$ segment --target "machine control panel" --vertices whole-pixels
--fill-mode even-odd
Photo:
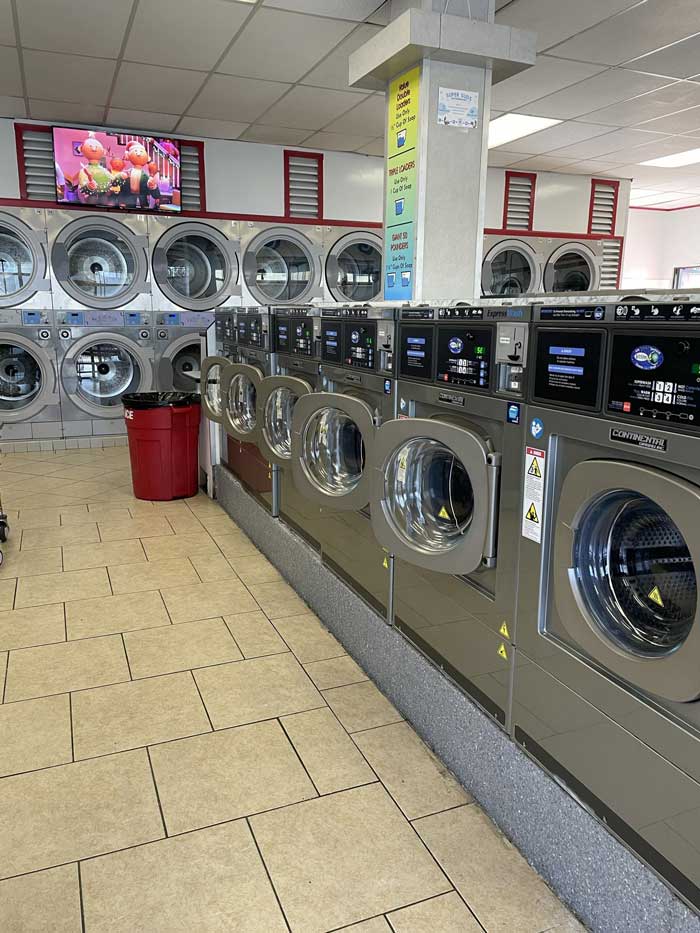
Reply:
[[[215,319],[214,313],[210,312],[194,312],[182,311],[180,312],[165,312],[156,314],[156,325],[162,326],[194,327],[205,331]]]
[[[58,312],[58,324],[75,327],[136,327],[151,326],[151,317],[149,313],[114,310],[85,310],[81,311],[64,311]]]
[[[488,389],[490,384],[493,331],[489,328],[475,328],[461,324],[453,327],[438,327],[437,352],[437,382],[468,388]]]
[[[323,320],[321,327],[321,357],[323,361],[336,365],[342,365],[343,360],[342,339],[342,325],[340,321],[330,320]]]
[[[604,321],[606,318],[606,308],[603,306],[590,306],[576,307],[573,306],[569,307],[544,307],[540,309],[538,317],[543,321],[564,321],[568,320],[577,321]]]
[[[370,372],[392,375],[394,368],[395,308],[354,308],[324,309],[321,327],[321,359],[327,363]]]
[[[250,347],[264,350],[268,348],[268,327],[269,319],[267,314],[256,313],[252,314],[239,313],[237,316],[237,329],[238,345],[246,347]]]
[[[364,322],[360,320],[345,323],[343,333],[343,345],[344,361],[346,365],[356,368],[371,370],[375,370],[375,358],[377,350],[377,327],[376,322]]]
[[[0,309],[0,324],[5,325],[12,325],[17,327],[26,326],[30,327],[42,325],[47,325],[51,323],[51,312],[46,310],[41,310],[33,311],[18,309]]]
[[[279,314],[274,318],[275,344],[278,353],[312,358],[316,355],[321,332],[320,319],[310,313],[306,314],[303,309],[296,309],[296,316],[291,314]]]
[[[533,393],[536,400],[569,406],[594,409],[599,405],[599,388],[604,365],[605,332],[599,329],[582,330],[574,329],[543,328],[538,330],[535,360],[534,388]]]
[[[433,349],[435,328],[428,326],[402,324],[400,328],[399,345],[399,372],[401,376],[411,379],[432,381],[433,377]]]
[[[700,305],[684,304],[668,304],[656,303],[643,304],[616,305],[614,309],[614,321],[619,322],[629,322],[633,323],[654,321],[673,322],[700,322]]]

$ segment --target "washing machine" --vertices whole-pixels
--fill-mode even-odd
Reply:
[[[52,306],[50,292],[51,287],[47,247],[46,214],[44,209],[2,207],[0,211],[0,308],[10,307],[41,311]]]
[[[124,412],[121,398],[124,393],[154,390],[154,343],[150,312],[108,310],[56,311],[58,337],[58,361],[63,432],[66,437],[125,433]]]
[[[504,727],[508,725],[512,647],[516,603],[517,543],[523,439],[523,410],[530,311],[525,306],[501,308],[457,306],[453,307],[409,307],[402,309],[398,332],[398,418],[380,426],[370,456],[372,526],[377,540],[394,558],[394,622],[399,630]]]
[[[148,222],[153,288],[153,308],[159,311],[211,311],[219,307],[230,307],[240,303],[240,254],[239,222],[234,220],[222,221],[187,221],[165,216],[148,216]]]
[[[264,379],[274,374],[276,367],[274,344],[273,313],[268,308],[250,307],[236,311],[237,349],[236,360],[228,364],[222,371],[223,426],[227,436],[226,450],[222,452],[222,459],[253,496],[274,515],[278,515],[277,504],[277,468],[262,452],[260,446],[261,425],[258,416],[258,394]]]
[[[151,312],[151,289],[148,258],[148,231],[146,214],[119,215],[118,219],[109,213],[47,210],[47,224],[54,308],[59,310],[112,309],[128,307],[130,311]]]
[[[314,526],[323,561],[385,619],[389,610],[391,574],[389,556],[378,544],[372,532],[370,516],[370,476],[367,465],[379,425],[396,415],[394,347],[396,308],[391,305],[323,307],[321,319],[321,390],[301,397],[294,406],[292,425],[292,474],[297,490],[315,510]]]
[[[62,438],[56,350],[56,337],[52,311],[0,308],[0,437],[5,441]]]
[[[155,341],[155,383],[157,391],[173,391],[200,392],[202,353],[202,336],[214,322],[214,312],[204,312],[171,311],[154,313]]]
[[[223,426],[224,402],[222,389],[224,372],[229,364],[237,359],[237,339],[236,312],[228,310],[217,310],[214,314],[214,328],[208,330],[208,354],[202,362],[200,390],[204,415],[214,424]]]
[[[482,269],[482,295],[487,296],[512,296],[537,293],[587,292],[600,288],[605,256],[604,252],[606,240],[594,240],[579,241],[574,237],[556,237],[540,236],[504,237],[497,235],[486,235],[484,242],[484,259]]]
[[[697,578],[700,561],[700,305],[648,303],[573,309],[546,305],[536,309],[532,338],[530,402],[526,415],[529,451],[524,462],[529,473],[535,460],[540,477],[527,476],[521,506],[520,571],[513,714],[514,737],[536,760],[697,910],[700,906],[700,613]]]
[[[365,303],[379,300],[382,288],[383,239],[379,233],[350,227],[340,227],[326,226],[324,230],[325,261],[324,266],[326,300],[344,303]]]
[[[299,305],[323,297],[323,228],[318,225],[282,225],[241,222],[241,238],[243,277],[243,306],[251,305],[274,306],[286,304]]]

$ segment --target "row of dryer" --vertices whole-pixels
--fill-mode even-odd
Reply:
[[[697,578],[700,544],[700,304],[649,302],[528,306],[360,307],[249,309],[217,322],[219,354],[202,364],[203,408],[227,439],[226,461],[256,496],[318,549],[324,561],[506,730],[511,737],[689,903],[700,910],[700,613]],[[258,474],[241,462],[241,446],[258,451]]]

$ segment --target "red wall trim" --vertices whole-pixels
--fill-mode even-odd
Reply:
[[[292,150],[284,150],[284,208],[286,217],[290,217],[291,210],[290,177],[290,162],[292,158],[300,158],[317,161],[317,167],[319,184],[318,195],[318,213],[316,221],[323,217],[324,205],[324,157],[322,153],[316,153],[304,151]]]
[[[567,231],[527,231],[519,229],[511,230],[504,228],[485,228],[485,234],[490,234],[506,236],[514,238],[530,237],[551,238],[564,238],[572,240],[620,240],[622,237],[609,234],[576,233]]]
[[[609,234],[614,236],[616,229],[616,224],[618,207],[620,180],[608,179],[592,178],[591,181],[588,222],[588,234],[592,233],[593,216],[596,190],[597,186],[606,187],[614,188],[613,212],[611,234]]]
[[[503,210],[503,228],[506,229],[508,220],[508,205],[511,179],[515,177],[530,178],[532,183],[531,192],[531,199],[529,207],[528,227],[519,233],[527,233],[532,232],[534,217],[535,196],[537,177],[536,173],[512,171],[506,170],[505,175],[504,201]]]

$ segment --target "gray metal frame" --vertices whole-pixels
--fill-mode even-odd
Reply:
[[[206,357],[202,362],[200,385],[200,392],[204,413],[209,420],[218,424],[223,424],[224,410],[226,403],[223,389],[224,385],[225,370],[231,363],[231,361],[221,356]],[[210,406],[207,393],[207,385],[208,387],[211,372],[215,367],[219,367],[220,371],[219,381],[221,388],[221,399],[222,407],[220,412],[216,411]]]
[[[190,334],[182,334],[166,344],[159,358],[156,362],[156,379],[159,390],[166,391],[173,391],[173,364],[175,356],[182,350],[188,346],[195,346],[201,350],[201,337],[199,333],[193,330]],[[200,384],[201,376],[201,364],[200,367],[200,380],[192,379],[192,391]]]
[[[47,234],[45,228],[41,230],[34,229],[21,218],[0,209],[0,225],[8,228],[29,250],[32,256],[33,268],[31,277],[27,284],[12,294],[0,296],[0,308],[16,307],[24,304],[36,294],[49,292],[51,288],[47,246]],[[50,297],[47,297],[47,306],[51,307]],[[30,209],[25,209],[25,213],[30,213]]]
[[[229,364],[222,374],[222,388],[223,418],[222,423],[227,434],[237,440],[258,445],[261,431],[260,423],[257,413],[257,399],[265,374],[259,367],[245,363],[234,362]],[[247,376],[256,388],[256,425],[250,432],[241,432],[233,423],[230,416],[229,397],[231,383],[237,375]]]
[[[266,410],[268,401],[274,392],[282,388],[287,388],[296,393],[299,399],[315,391],[313,385],[307,380],[293,375],[278,375],[264,378],[257,394],[257,416],[260,427],[258,442],[259,449],[269,461],[279,466],[287,466],[292,458],[285,458],[279,455],[273,445],[269,442],[267,432]]]
[[[43,385],[39,393],[29,404],[16,410],[1,410],[0,415],[0,421],[8,423],[18,423],[30,421],[43,411],[47,406],[57,406],[59,402],[59,388],[56,352],[54,347],[43,347],[34,340],[15,332],[2,330],[0,334],[0,343],[7,344],[20,347],[29,353],[38,363],[42,374]]]

